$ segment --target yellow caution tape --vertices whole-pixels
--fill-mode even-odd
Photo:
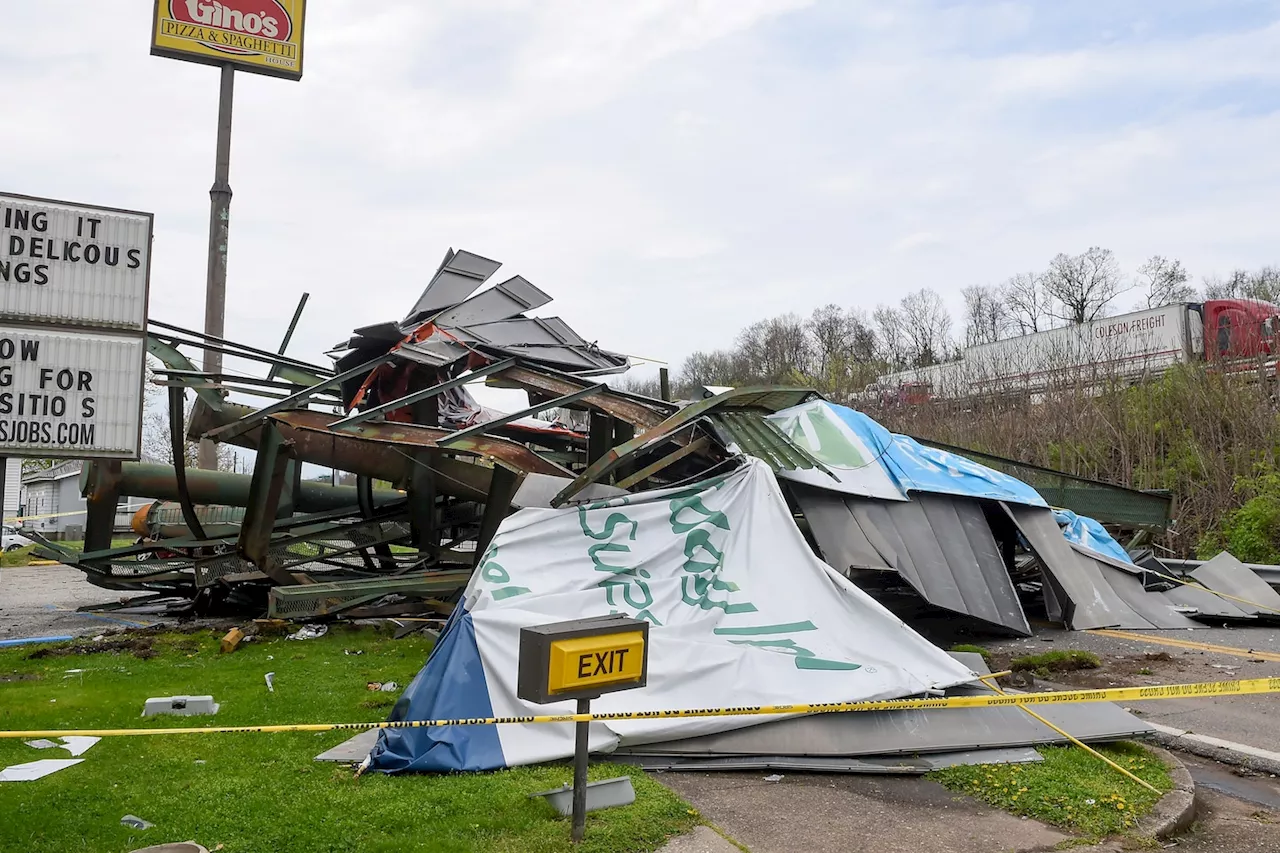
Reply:
[[[73,730],[0,731],[0,739],[81,736],[97,737],[188,734],[319,732],[341,730],[398,729],[454,726],[566,723],[736,716],[783,715],[1017,706],[1032,704],[1066,704],[1111,701],[1134,701],[1280,693],[1280,677],[1229,681],[1018,694],[964,696],[930,699],[909,699],[697,709],[445,719],[419,721],[172,728]]]

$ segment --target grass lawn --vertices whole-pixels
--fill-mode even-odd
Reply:
[[[1139,817],[1151,809],[1158,797],[1093,756],[1075,746],[1050,746],[1038,748],[1045,761],[1039,763],[956,767],[934,772],[929,776],[951,790],[964,793],[1019,815],[1024,815],[1093,837],[1131,832]],[[1099,751],[1164,793],[1172,786],[1167,769],[1159,758],[1136,744],[1121,743],[1098,747]]]
[[[0,784],[0,851],[113,853],[168,841],[194,840],[227,853],[322,853],[326,851],[568,851],[569,821],[526,795],[571,781],[571,766],[559,764],[487,774],[388,777],[371,773],[356,780],[348,768],[313,761],[314,755],[349,738],[352,732],[105,738],[83,755],[85,762],[34,782]],[[30,658],[36,646],[0,650],[0,729],[142,727],[142,702],[152,696],[212,694],[222,707],[216,717],[149,717],[145,725],[241,725],[300,722],[349,722],[382,720],[395,696],[367,691],[366,682],[394,680],[405,686],[425,661],[431,641],[416,636],[394,641],[373,631],[334,627],[325,637],[302,642],[266,636],[221,656],[214,633],[112,635],[142,639],[140,649]],[[631,774],[638,794],[635,805],[589,814],[583,851],[649,851],[698,822],[695,813],[671,792],[628,766],[594,764],[592,778]],[[0,767],[46,758],[68,757],[64,750],[30,748],[20,740],[0,739]],[[144,832],[119,824],[126,813],[157,824]],[[275,693],[267,692],[263,674],[274,671]]]
[[[0,556],[0,567],[13,567],[26,566],[34,559],[38,559],[34,553],[38,545],[28,545],[9,551],[3,552]],[[83,540],[70,540],[54,543],[67,550],[81,552],[85,549]],[[112,539],[111,548],[117,548],[127,547],[136,543],[136,537]]]

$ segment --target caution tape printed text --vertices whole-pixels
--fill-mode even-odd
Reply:
[[[454,726],[598,722],[729,716],[808,714],[878,711],[922,710],[1044,704],[1064,704],[1109,701],[1134,701],[1280,693],[1280,677],[1229,681],[1036,693],[969,696],[929,699],[906,699],[832,703],[729,707],[723,708],[445,719],[420,721],[306,724],[180,728],[0,731],[0,738],[19,738],[85,736],[99,737],[186,734],[315,732],[338,730],[400,729]]]

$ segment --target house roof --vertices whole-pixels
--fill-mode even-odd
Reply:
[[[79,475],[84,464],[82,460],[65,460],[48,468],[29,471],[22,474],[22,485],[28,485],[40,482],[46,482],[57,481]]]

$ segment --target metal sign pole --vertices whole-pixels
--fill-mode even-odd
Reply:
[[[224,338],[229,216],[232,191],[229,181],[229,166],[233,107],[234,67],[225,62],[221,67],[215,171],[215,179],[210,191],[211,206],[210,211],[204,330],[207,335]],[[199,448],[199,467],[206,470],[217,470],[217,447],[212,441],[201,440]],[[203,368],[208,373],[220,373],[222,369],[222,353],[205,349]]]
[[[587,772],[588,767],[589,735],[590,722],[576,722],[576,727],[572,807],[572,827],[571,838],[573,843],[581,842],[584,837],[585,825]],[[590,698],[582,698],[577,701],[577,714],[590,714]]]

